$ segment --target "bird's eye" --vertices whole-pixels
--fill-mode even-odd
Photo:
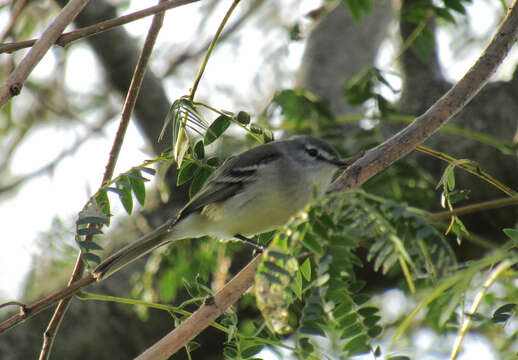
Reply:
[[[307,153],[312,157],[317,157],[318,153],[318,151],[314,148],[310,148],[306,149]]]

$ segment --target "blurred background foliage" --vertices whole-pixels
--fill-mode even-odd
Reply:
[[[122,151],[132,155],[130,147],[139,147],[139,160],[130,160],[108,192],[102,192],[104,206],[108,200],[112,206],[104,211],[114,215],[108,234],[80,247],[102,257],[172,217],[213,170],[231,155],[266,141],[307,133],[330,141],[343,156],[350,156],[375,146],[431,106],[477,58],[505,13],[510,3],[475,0],[403,0],[395,4],[370,0],[268,2],[262,0],[241,1],[217,44],[193,103],[182,97],[188,93],[206,49],[229,3],[224,1],[201,2],[168,12],[132,118],[142,140],[127,139]],[[208,329],[177,357],[196,359],[253,358],[347,358],[362,353],[367,359],[448,359],[454,340],[467,320],[472,328],[463,342],[461,358],[513,359],[518,351],[518,323],[514,317],[516,291],[516,206],[432,219],[436,211],[502,198],[506,195],[483,179],[424,153],[411,154],[374,177],[362,189],[335,195],[314,205],[279,232],[260,235],[258,241],[271,244],[256,279],[256,286],[219,320],[220,326]],[[28,80],[21,95],[0,109],[0,196],[9,206],[27,207],[27,201],[37,204],[51,201],[42,197],[50,190],[27,194],[38,179],[59,180],[77,194],[96,188],[148,24],[142,21],[92,36],[64,47],[55,46]],[[52,355],[57,359],[124,359],[140,354],[252,259],[252,249],[240,243],[220,243],[204,238],[162,248],[88,291],[170,305],[167,309],[141,305],[127,306],[112,301],[74,301],[57,337]],[[448,125],[424,144],[443,155],[475,162],[473,166],[513,189],[517,189],[515,52],[511,53],[494,80]],[[22,296],[28,302],[51,292],[66,283],[79,246],[74,242],[74,216],[88,199],[59,204],[67,210],[63,213],[41,213],[46,225],[32,229],[36,247]],[[67,1],[3,1],[0,14],[5,19],[0,37],[3,43],[35,38]],[[0,336],[0,354],[3,359],[35,358],[51,312],[45,312]],[[141,8],[142,2],[92,0],[74,22],[75,29]],[[203,125],[189,132],[190,145],[179,168],[170,160],[174,152],[175,131],[165,131],[163,141],[158,141],[166,117],[173,123],[190,110],[191,119]],[[0,56],[0,80],[4,80],[23,56],[23,50]],[[156,167],[157,175],[132,172],[143,164]],[[51,198],[67,197],[64,184]],[[23,220],[27,227],[35,227],[29,215]],[[83,294],[82,299],[93,299],[94,295]]]

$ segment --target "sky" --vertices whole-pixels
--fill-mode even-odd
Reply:
[[[38,249],[37,244],[42,241],[42,233],[49,229],[55,216],[69,221],[74,218],[91,194],[99,186],[118,121],[118,114],[101,135],[89,140],[72,156],[65,158],[52,172],[29,181],[12,197],[0,199],[0,217],[5,225],[0,227],[0,299],[16,299],[20,296],[24,278]],[[218,88],[207,84],[216,84],[220,87],[237,86],[239,92],[246,94],[257,80],[254,69],[261,69],[263,59],[256,44],[271,41],[259,31],[249,27],[243,37],[249,45],[239,53],[239,59],[231,61],[226,58],[215,56],[208,65],[218,67],[218,71],[207,71],[198,93],[201,98],[208,97],[221,108],[233,109],[237,106],[225,93],[217,92]],[[62,126],[42,127],[30,134],[14,155],[12,163],[12,174],[17,175],[26,174],[43,165],[65,148],[72,145],[86,130],[64,124]],[[160,59],[174,49],[167,48],[169,33],[179,40],[189,41],[197,29],[189,21],[197,16],[199,3],[168,12],[157,43],[158,52],[153,55],[151,66],[158,74],[168,65]],[[100,66],[88,48],[80,42],[72,46],[67,72],[74,75],[66,76],[67,86],[70,90],[78,93],[91,91],[103,81],[102,74],[96,71]],[[452,80],[459,79],[473,63],[481,49],[457,50],[448,30],[440,30],[438,34],[440,55],[446,75]],[[131,124],[128,130],[116,169],[115,175],[151,157],[145,150],[145,144],[137,129]],[[470,10],[476,16],[470,16],[471,26],[483,36],[487,28],[493,28],[498,19],[492,17],[494,12],[485,0],[475,0]],[[31,79],[44,79],[54,72],[56,64],[55,54],[49,52],[31,75]],[[304,48],[304,43],[293,43],[287,49],[284,66],[296,70],[300,63]],[[151,19],[149,18],[124,26],[131,34],[142,38],[148,30]],[[279,14],[284,18],[295,17],[317,7],[319,2],[315,0],[300,1],[297,13]],[[394,43],[387,42],[380,53],[378,62],[381,67],[388,65],[394,54]],[[168,97],[173,100],[186,93],[188,89],[166,81]],[[515,51],[498,72],[502,78],[508,77],[518,56]],[[276,80],[266,73],[260,82],[265,89],[271,87]],[[142,2],[131,1],[126,13],[141,9]],[[216,17],[207,25],[216,28],[221,17]],[[0,25],[5,23],[6,11],[0,10]],[[114,209],[115,215],[124,214],[120,206]],[[469,346],[471,350],[479,354],[484,350]],[[293,78],[278,86],[290,86]],[[12,106],[18,106],[20,99],[15,99]],[[262,99],[257,99],[256,105],[261,103]],[[483,359],[492,359],[490,354]]]

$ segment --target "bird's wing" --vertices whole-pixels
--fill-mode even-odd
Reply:
[[[282,154],[274,147],[267,144],[262,146],[260,152],[254,148],[239,155],[231,159],[218,168],[214,173],[207,181],[203,187],[190,201],[183,209],[179,215],[176,222],[192,213],[203,210],[206,205],[223,201],[233,196],[241,191],[245,184],[254,181],[256,172],[259,166],[275,160]]]

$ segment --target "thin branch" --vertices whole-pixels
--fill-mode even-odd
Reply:
[[[130,85],[123,108],[121,118],[105,170],[101,184],[101,188],[112,178],[115,167],[122,145],[124,138],[142,83],[151,54],[159,32],[162,26],[164,17],[164,11],[155,15],[149,30]],[[70,296],[60,301],[44,334],[44,338],[40,355],[40,360],[48,359],[53,342],[62,320],[66,312],[72,297]],[[83,253],[80,250],[76,263],[69,285],[81,278],[84,271]],[[88,236],[86,240],[91,240]]]
[[[16,301],[10,301],[0,304],[0,309],[9,306],[18,306],[20,309],[20,313],[22,313],[26,311],[26,305],[23,303]]]
[[[6,26],[0,35],[0,43],[4,42],[5,39],[11,34],[12,30],[13,27],[16,22],[17,19],[26,5],[27,0],[18,0],[14,5],[12,10],[11,11],[11,16]]]
[[[63,47],[76,40],[104,32],[114,27],[120,26],[143,18],[152,15],[171,9],[198,1],[199,0],[170,0],[159,3],[160,4],[122,16],[104,21],[69,32],[64,33],[56,40],[55,44]],[[0,45],[0,53],[9,53],[32,46],[38,39],[31,39],[33,40],[28,40],[4,44]]]
[[[61,34],[67,25],[70,24],[77,15],[89,1],[87,0],[70,0],[50,25],[46,28],[41,37],[34,45],[21,61],[14,71],[10,75],[6,81],[0,87],[0,108],[14,96],[18,95],[21,91],[23,84],[29,75],[46,53],[51,46]]]
[[[444,153],[419,145],[415,149],[429,155],[447,162],[451,164],[455,163],[456,166],[463,169],[468,172],[476,176],[492,185],[509,196],[513,196],[517,194],[514,190],[509,187],[496,179],[486,172],[482,170],[477,166],[473,165],[474,162],[466,163],[460,162],[456,159]]]
[[[0,323],[0,334],[17,324],[37,314],[51,306],[61,299],[71,296],[80,289],[95,282],[95,278],[90,275],[73,283],[69,286],[46,297],[32,304],[26,306],[20,313],[13,315],[4,321]]]
[[[43,335],[43,344],[40,353],[39,360],[48,359],[52,348],[53,342],[65,313],[68,308],[72,295],[59,301],[58,305],[55,310],[47,328]],[[83,274],[85,267],[85,265],[82,259],[82,252],[80,252],[76,260],[73,272],[68,284],[69,287],[80,280]]]
[[[455,360],[459,354],[463,340],[469,329],[471,325],[473,316],[475,315],[487,291],[496,280],[506,271],[514,264],[508,260],[504,260],[492,271],[490,275],[484,283],[482,289],[477,294],[469,312],[465,318],[459,330],[458,336],[452,349],[450,360]]]
[[[136,358],[138,360],[153,360],[168,359],[180,349],[184,347],[189,341],[193,339],[214,321],[229,307],[235,302],[253,285],[258,266],[261,262],[263,254],[257,256],[229,282],[203,305],[176,328]]]
[[[191,45],[187,46],[187,49],[173,60],[171,62],[168,68],[162,75],[163,76],[171,75],[175,70],[176,68],[187,60],[192,58],[196,58],[207,51],[212,41],[207,41],[206,43],[197,49],[192,51],[188,50],[193,46]],[[221,41],[227,38],[240,28],[240,27],[254,12],[258,8],[264,3],[264,0],[255,0],[249,7],[246,12],[242,14],[239,18],[226,28],[221,35],[219,41]],[[195,43],[199,42],[199,39],[196,39]]]
[[[508,206],[517,205],[518,203],[518,196],[512,196],[514,197],[503,198],[482,202],[476,204],[457,207],[451,211],[445,211],[434,213],[426,217],[426,221],[433,222],[445,220],[452,216],[457,216],[464,215],[487,210],[500,208]]]
[[[209,59],[211,55],[215,45],[220,37],[223,30],[234,9],[236,8],[240,1],[241,0],[234,0],[230,7],[227,11],[216,32],[208,48],[199,70],[191,90],[189,97],[190,100],[193,101],[196,90],[203,74]]]
[[[149,31],[145,41],[141,55],[139,58],[122,111],[121,122],[117,131],[113,146],[110,152],[110,157],[103,180],[103,184],[107,182],[111,179],[115,167],[115,163],[119,155],[125,133],[130,120],[130,117],[135,105],[145,73],[150,56],[160,29],[163,23],[164,13],[162,12],[155,15]]]
[[[444,124],[462,109],[478,92],[487,82],[507,55],[510,49],[516,42],[518,38],[518,8],[515,1],[501,25],[482,55],[464,77],[426,111],[411,124],[381,144],[366,152],[364,156],[347,169],[330,187],[329,192],[343,191],[361,186],[364,182],[413,150],[425,140],[431,136]]]

